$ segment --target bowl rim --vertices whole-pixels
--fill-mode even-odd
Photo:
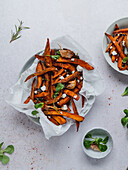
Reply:
[[[102,127],[94,127],[90,129],[86,131],[86,132],[82,138],[82,148],[85,154],[91,158],[97,159],[101,159],[105,157],[110,154],[113,148],[113,139],[109,131]],[[86,149],[83,143],[85,138],[85,135],[91,131],[94,130],[99,130],[99,129],[108,133],[108,134],[111,139],[112,145],[111,143],[111,148],[106,155],[105,155],[101,157],[96,157],[92,155],[92,156],[87,153],[86,150]]]
[[[111,23],[105,30],[103,34],[102,43],[102,51],[105,59],[110,66],[116,71],[124,75],[128,75],[128,70],[122,71],[119,70],[118,67],[114,66],[112,62],[113,61],[109,61],[108,57],[110,57],[108,53],[105,53],[104,44],[104,40],[105,42],[106,37],[104,33],[106,32],[109,33],[108,30],[114,25],[118,22],[122,21],[123,20],[128,20],[128,17],[123,17],[125,18],[120,18],[117,20]],[[117,63],[116,64],[117,66]]]

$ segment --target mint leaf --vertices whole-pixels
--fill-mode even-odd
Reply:
[[[128,60],[128,56],[123,59],[123,63],[126,63]]]
[[[85,140],[84,141],[84,145],[87,150],[90,146],[91,146],[92,142],[93,141]]]
[[[64,88],[64,85],[62,83],[58,83],[56,87],[55,91],[58,92]]]
[[[9,145],[10,146],[6,146],[8,147],[2,151],[5,153],[12,154],[14,151],[14,146],[13,145]]]
[[[126,109],[124,109],[124,113],[125,113],[127,117],[128,115],[128,110]]]
[[[107,146],[105,145],[99,144],[99,148],[101,152],[105,152],[107,150]]]
[[[127,118],[126,116],[122,118],[121,121],[122,125],[125,126],[126,125],[128,121],[128,116]]]
[[[35,109],[42,108],[44,105],[43,101],[42,103],[38,103],[34,105]]]
[[[108,141],[109,137],[107,135],[107,138],[106,136],[102,142],[104,144],[106,144]]]
[[[3,155],[2,160],[1,160],[3,164],[7,164],[9,161],[9,157],[5,155]]]
[[[85,138],[92,138],[92,135],[88,133],[89,134],[86,134]]]
[[[34,116],[38,114],[39,112],[35,110],[33,112],[32,110],[32,115],[34,115]]]
[[[122,95],[123,96],[128,95],[128,88],[127,86],[125,90]]]

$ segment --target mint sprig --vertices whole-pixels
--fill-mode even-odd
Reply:
[[[3,164],[7,164],[9,161],[10,160],[8,156],[3,153],[5,153],[12,154],[14,151],[14,146],[12,145],[8,145],[3,151],[1,147],[2,147],[4,143],[3,141],[0,145],[0,160],[2,163]]]

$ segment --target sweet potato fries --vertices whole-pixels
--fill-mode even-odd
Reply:
[[[117,67],[118,65],[119,70],[128,70],[128,60],[126,60],[126,58],[128,54],[128,50],[127,45],[128,41],[127,38],[128,32],[128,28],[120,29],[119,28],[119,27],[116,23],[115,28],[113,32],[113,36],[109,34],[105,33],[105,34],[109,39],[111,41],[107,48],[105,52],[109,52],[109,54],[113,63],[117,62]]]
[[[79,96],[78,92],[81,90],[83,83],[83,75],[82,71],[78,71],[77,66],[82,67],[88,70],[93,70],[94,68],[86,62],[80,59],[78,55],[77,55],[72,51],[68,49],[59,49],[61,50],[54,49],[50,49],[50,45],[49,40],[48,38],[47,41],[45,49],[43,55],[35,55],[35,57],[39,60],[37,65],[36,70],[33,70],[34,73],[28,76],[25,80],[25,82],[30,80],[32,77],[33,79],[30,96],[28,97],[24,103],[25,104],[27,104],[31,99],[35,105],[36,104],[43,103],[43,107],[41,108],[42,112],[48,119],[50,121],[56,125],[58,126],[61,125],[65,124],[69,118],[74,120],[75,122],[76,120],[77,132],[79,127],[79,123],[83,121],[84,117],[80,116],[77,110],[74,100],[78,101],[79,100]],[[71,103],[73,110],[74,113],[70,113],[72,109],[68,108]],[[83,96],[82,99],[82,108],[84,104]]]

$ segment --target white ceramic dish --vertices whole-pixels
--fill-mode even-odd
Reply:
[[[117,71],[123,74],[128,75],[128,70],[122,71],[121,72],[117,66],[117,62],[113,63],[111,60],[111,56],[110,58],[109,53],[105,53],[107,46],[109,42],[107,37],[104,35],[106,34],[104,34],[103,38],[103,42],[102,47],[103,53],[106,60],[111,67]],[[111,24],[104,33],[112,34],[112,33],[114,30],[115,24],[118,24],[119,28],[126,28],[127,27],[128,29],[128,16],[127,18],[123,18],[116,21]]]
[[[83,150],[89,157],[99,159],[106,157],[111,151],[113,147],[113,141],[111,136],[109,132],[106,130],[102,128],[97,127],[95,128],[94,128],[86,132],[82,140],[82,146]],[[108,141],[106,145],[107,145],[108,149],[104,152],[93,151],[92,149],[86,149],[84,145],[84,140],[87,133],[90,133],[94,138],[96,137],[100,137],[104,139],[107,135],[109,137]]]

